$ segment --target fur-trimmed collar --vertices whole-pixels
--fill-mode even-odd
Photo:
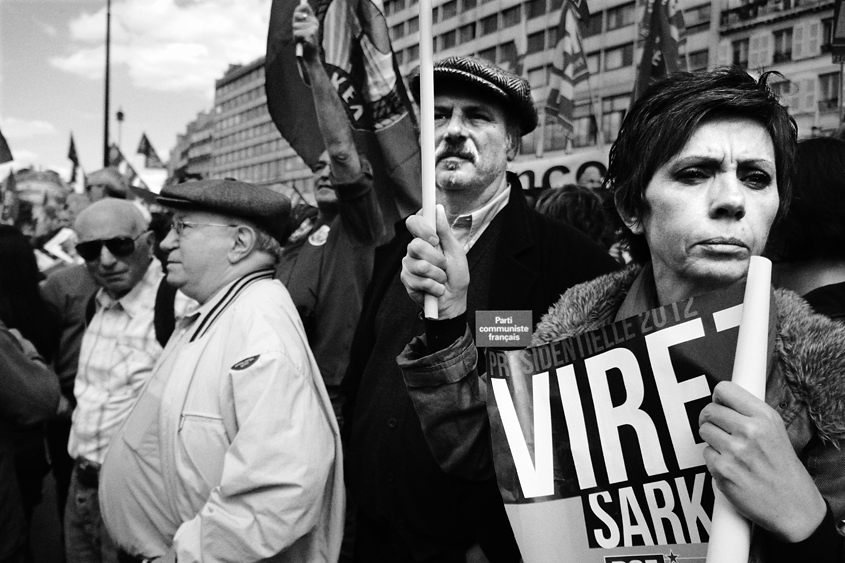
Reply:
[[[774,292],[777,311],[777,335],[775,347],[782,376],[797,399],[805,405],[822,439],[832,441],[845,439],[845,326],[813,312],[809,305],[795,293],[781,289]],[[642,267],[632,265],[624,269],[572,287],[549,310],[537,326],[532,341],[532,347],[597,329],[611,322]]]

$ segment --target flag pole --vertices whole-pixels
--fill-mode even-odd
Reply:
[[[762,400],[765,396],[766,365],[767,361],[772,264],[768,259],[758,256],[752,256],[749,266],[732,377],[732,381]],[[747,563],[750,549],[751,523],[740,514],[714,483],[714,503],[706,561],[708,563]]]
[[[435,212],[435,166],[434,95],[432,13],[432,0],[420,0],[419,30],[420,78],[420,128],[422,192],[422,206],[423,218],[433,229],[436,223]],[[424,310],[425,318],[438,319],[437,297],[432,295],[425,295]]]
[[[110,24],[111,12],[110,7],[111,1],[107,0],[106,21],[105,58],[104,115],[103,163],[103,167],[109,167],[109,124],[110,72]]]

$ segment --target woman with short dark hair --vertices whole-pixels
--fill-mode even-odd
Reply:
[[[632,105],[612,149],[605,186],[610,190],[624,235],[629,240],[635,264],[568,290],[537,326],[532,345],[569,338],[643,312],[745,282],[751,257],[763,253],[771,226],[790,205],[797,126],[767,85],[768,73],[756,80],[737,67],[696,74],[679,73],[656,82]],[[796,294],[776,290],[772,306],[777,313],[775,348],[767,377],[766,402],[729,381],[730,373],[710,374],[717,379],[712,401],[700,411],[698,432],[706,445],[703,459],[717,486],[741,513],[755,524],[751,556],[756,562],[843,561],[843,537],[838,529],[845,516],[845,413],[845,328],[812,311]],[[474,369],[477,354],[469,333],[445,341],[440,331],[449,330],[451,318],[427,324],[425,339],[413,341],[398,359],[429,444],[446,471],[462,475],[489,470],[493,455],[478,455],[479,449],[468,444],[467,435],[489,439],[485,389]],[[411,297],[421,302],[425,293],[438,297],[438,310],[461,314],[466,308],[466,261],[441,220],[435,235],[419,217],[406,222],[416,236],[403,263],[402,280]],[[424,379],[426,387],[411,385]]]

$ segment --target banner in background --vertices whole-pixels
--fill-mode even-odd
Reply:
[[[709,402],[716,383],[731,378],[742,307],[744,285],[649,311],[566,340],[523,350],[487,349],[488,411],[498,484],[525,563],[559,562],[561,553],[580,563],[616,563],[680,561],[688,563],[705,560],[713,503],[712,481],[703,461],[704,443],[698,435],[698,413]]]
[[[632,96],[635,101],[653,81],[672,73],[681,70],[679,50],[679,45],[685,40],[685,29],[682,10],[677,6],[677,0],[647,0],[643,18],[640,27],[640,38],[643,42],[643,51]]]
[[[546,106],[546,113],[555,116],[560,120],[567,135],[571,137],[573,130],[574,90],[576,85],[590,78],[589,71],[582,45],[579,22],[577,15],[578,6],[566,1],[563,6],[557,31],[557,42],[553,54],[552,64],[550,68],[551,76]],[[586,11],[586,0],[579,3]]]
[[[418,210],[421,204],[420,186],[421,182],[420,151],[415,117],[394,56],[381,0],[312,0],[311,4],[321,25],[324,67],[345,105],[359,151],[370,160],[376,178],[375,187],[387,185],[393,189],[376,189],[387,225]],[[280,132],[306,164],[313,168],[324,149],[310,88],[303,79],[295,53],[295,44],[292,33],[292,14],[299,0],[272,0],[265,67],[265,82],[268,110]]]

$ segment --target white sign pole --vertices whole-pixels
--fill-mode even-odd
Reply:
[[[421,162],[422,180],[422,210],[424,219],[433,229],[435,226],[435,142],[434,119],[434,87],[433,64],[432,5],[431,0],[420,0],[419,8],[420,12],[419,19],[420,93]],[[437,319],[438,315],[437,298],[432,295],[425,295],[424,312],[426,318]]]
[[[753,255],[750,261],[732,377],[732,381],[762,400],[765,396],[765,388],[772,263],[768,259]],[[714,505],[706,563],[747,563],[750,549],[751,523],[741,515],[714,484]]]

